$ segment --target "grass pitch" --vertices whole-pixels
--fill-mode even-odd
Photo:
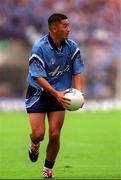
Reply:
[[[56,179],[115,179],[121,179],[121,111],[114,111],[112,112],[80,112],[76,113],[72,112],[68,112],[66,115],[65,122],[62,130],[61,139],[61,148],[57,158],[55,166],[53,172]],[[23,112],[17,112],[5,113],[1,112],[0,115],[0,179],[42,179],[41,171],[43,167],[45,156],[46,147],[48,139],[47,132],[47,128],[45,139],[41,145],[40,151],[40,155],[37,163],[30,163],[28,156],[28,148],[29,140],[30,126],[28,120],[28,115]]]

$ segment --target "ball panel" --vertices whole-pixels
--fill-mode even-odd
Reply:
[[[83,106],[84,102],[84,98],[81,92],[80,91],[73,88],[71,88],[69,92],[65,94],[65,98],[66,97],[71,100],[71,104],[65,109],[72,111],[73,111],[77,110]]]

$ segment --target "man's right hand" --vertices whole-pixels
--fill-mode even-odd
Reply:
[[[65,95],[68,91],[69,93],[69,90],[66,90],[62,92],[58,92],[56,96],[57,99],[60,104],[65,108],[69,105],[70,105],[71,100],[65,97]]]

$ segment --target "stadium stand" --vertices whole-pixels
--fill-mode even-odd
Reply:
[[[61,12],[67,14],[70,20],[72,29],[71,38],[78,42],[81,48],[83,58],[84,58],[86,68],[85,79],[85,88],[84,92],[87,99],[100,99],[121,98],[121,94],[120,90],[121,88],[119,84],[121,72],[121,52],[120,54],[121,42],[120,34],[121,26],[121,21],[120,10],[121,4],[120,0],[91,0],[69,0],[67,1],[63,0],[59,1],[53,0],[52,1],[48,0],[0,0],[0,40],[24,41],[24,45],[28,50],[34,41],[40,36],[47,32],[47,19],[50,14],[54,12]],[[12,87],[8,84],[2,82],[2,75],[0,81],[0,85],[1,89],[9,85],[10,93],[12,93],[13,88],[13,95],[18,96],[24,96],[25,86],[19,86],[15,92],[15,85],[12,83]],[[24,68],[27,61],[27,54],[23,55],[23,66]],[[27,69],[23,68],[25,77],[22,77],[23,71],[18,71],[22,74],[20,79],[26,78],[26,73]],[[0,54],[0,72],[3,73],[1,64],[2,60],[1,49]],[[0,91],[0,96],[2,96],[3,90]],[[0,48],[4,44],[0,43]],[[19,56],[22,53],[18,53]],[[16,56],[13,58],[17,59]]]

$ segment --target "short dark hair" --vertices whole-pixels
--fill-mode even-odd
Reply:
[[[67,19],[69,18],[65,15],[60,13],[55,13],[51,15],[48,19],[48,25],[49,29],[51,26],[52,25],[61,21],[62,20]]]

